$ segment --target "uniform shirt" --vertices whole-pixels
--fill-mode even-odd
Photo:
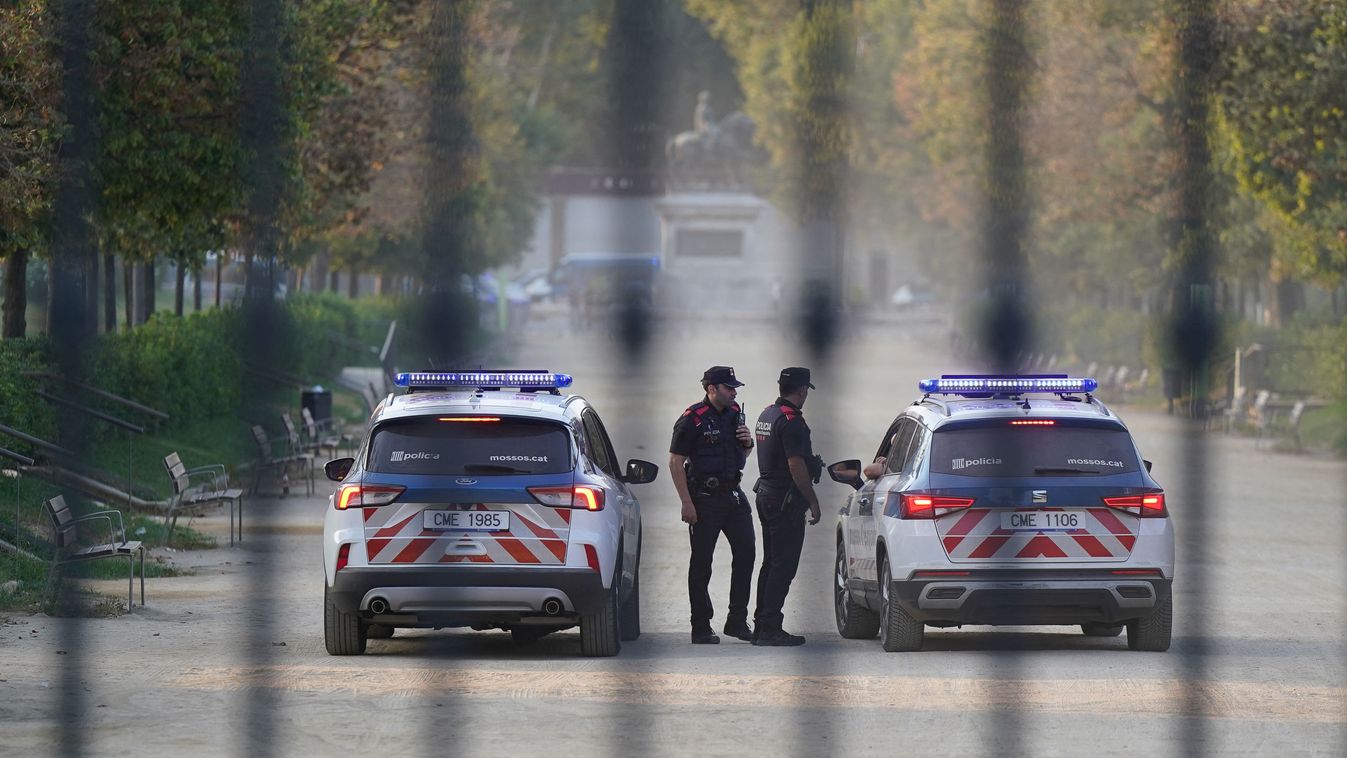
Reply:
[[[732,476],[743,468],[748,454],[735,435],[738,426],[741,409],[737,403],[732,403],[719,413],[708,401],[704,400],[687,408],[675,424],[669,453],[688,457],[689,473],[700,477],[710,476],[723,477]]]
[[[767,407],[759,417],[755,426],[759,472],[759,489],[766,487],[775,492],[785,492],[793,483],[787,459],[797,456],[809,460],[813,455],[810,430],[799,407],[784,398],[778,398],[773,405]]]

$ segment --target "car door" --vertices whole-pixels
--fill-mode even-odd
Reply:
[[[878,535],[877,520],[883,513],[885,494],[893,478],[891,474],[895,459],[903,456],[911,442],[917,424],[910,418],[901,416],[886,432],[887,439],[881,442],[878,453],[887,456],[888,465],[884,474],[874,480],[867,481],[857,493],[854,523],[854,552],[847,553],[855,569],[854,576],[871,581],[878,581],[877,552]]]
[[[582,420],[595,463],[605,479],[605,489],[615,496],[621,520],[623,555],[622,559],[623,577],[623,592],[633,583],[637,567],[640,533],[639,503],[624,480],[624,473],[619,466],[617,456],[605,428],[596,411],[589,407],[582,415]]]

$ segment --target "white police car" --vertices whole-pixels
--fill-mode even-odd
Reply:
[[[1175,539],[1162,488],[1149,476],[1150,462],[1142,460],[1124,423],[1093,395],[1096,381],[1055,375],[1013,376],[975,375],[921,381],[924,396],[900,413],[882,439],[879,454],[887,457],[877,479],[861,480],[859,459],[830,465],[831,478],[857,488],[839,513],[835,570],[835,616],[841,636],[866,640],[878,634],[886,651],[916,651],[922,647],[925,626],[1079,624],[1088,636],[1116,636],[1126,627],[1129,648],[1162,652],[1170,647]]]
[[[622,468],[596,410],[581,396],[559,394],[572,380],[568,375],[526,371],[484,372],[401,374],[396,381],[409,392],[389,398],[376,409],[356,457],[333,460],[324,467],[329,478],[341,482],[331,499],[324,523],[325,643],[330,655],[363,654],[368,637],[389,637],[397,627],[460,627],[508,629],[519,643],[578,624],[583,655],[610,656],[639,635],[640,506],[629,485],[651,482],[659,470],[653,463],[632,459]]]

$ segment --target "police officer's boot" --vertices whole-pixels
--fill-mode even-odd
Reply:
[[[727,636],[732,637],[747,642],[751,642],[754,638],[754,633],[745,620],[739,619],[727,620],[722,632]]]
[[[714,633],[710,627],[707,627],[693,630],[691,636],[691,644],[720,644],[720,638]]]
[[[753,639],[752,644],[756,646],[797,646],[805,644],[806,640],[803,636],[791,634],[781,629],[773,629],[769,630],[761,631],[757,637]]]

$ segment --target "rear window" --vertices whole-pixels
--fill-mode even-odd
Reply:
[[[555,423],[503,418],[498,421],[440,421],[438,417],[393,420],[376,429],[371,443],[368,470],[380,473],[489,476],[494,475],[563,473],[572,470],[570,437],[566,427]]]
[[[1113,475],[1139,471],[1139,462],[1128,431],[1112,427],[1086,426],[1057,426],[1010,426],[1008,421],[999,421],[995,424],[937,430],[932,439],[931,472],[980,477],[1032,477],[1055,476],[1071,477]]]

